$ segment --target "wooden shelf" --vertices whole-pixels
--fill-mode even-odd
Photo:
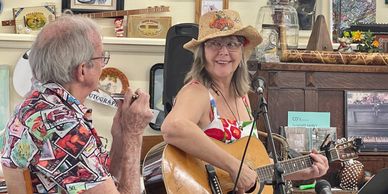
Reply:
[[[362,152],[358,154],[360,155],[358,156],[388,156],[388,152]]]
[[[107,37],[103,37],[103,43],[106,50],[118,52],[132,52],[155,53],[164,53],[165,47],[165,39],[158,39],[136,38],[127,38]],[[22,48],[25,49],[29,49],[36,37],[36,35],[26,34],[18,34],[0,33],[0,48],[18,49]]]
[[[296,71],[313,72],[311,71],[318,72],[342,72],[357,73],[355,72],[364,73],[388,73],[388,66],[386,65],[375,66],[367,65],[357,65],[335,64],[331,64],[309,63],[260,63],[262,64],[258,64],[260,69],[263,70],[269,71],[271,70]]]

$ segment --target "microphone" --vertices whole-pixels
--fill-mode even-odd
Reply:
[[[315,190],[316,194],[332,194],[331,190],[331,186],[329,182],[327,180],[321,179],[317,181],[315,186]]]
[[[264,92],[265,84],[264,78],[260,77],[262,76],[258,76],[254,78],[253,79],[251,83],[251,86],[253,91],[258,93],[260,94]]]

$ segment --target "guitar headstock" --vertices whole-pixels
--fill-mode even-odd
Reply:
[[[336,153],[332,154],[332,159],[335,160],[345,161],[348,160],[358,158],[358,153],[360,152],[360,148],[363,144],[363,142],[361,138],[356,138],[349,140],[343,139],[342,138],[338,144],[337,142],[332,150]]]

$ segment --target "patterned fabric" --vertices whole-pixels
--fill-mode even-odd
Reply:
[[[250,131],[252,127],[253,122],[250,109],[248,105],[248,100],[247,96],[243,96],[242,99],[247,111],[250,116],[250,121],[242,121],[230,120],[225,118],[221,118],[218,113],[215,100],[209,91],[210,102],[211,106],[210,117],[211,123],[207,127],[203,129],[204,133],[210,137],[221,141],[225,143],[231,143],[241,138],[242,137],[249,136]],[[256,129],[256,126],[254,126],[253,136],[258,137]],[[243,126],[240,130],[239,126]]]
[[[34,191],[34,193],[78,193],[82,191],[93,187],[110,177],[108,170],[110,161],[107,153],[104,149],[90,118],[91,112],[61,86],[54,83],[48,83],[41,86],[32,92],[16,110],[14,115],[7,124],[4,140],[5,144],[4,148],[1,152],[2,158],[1,163],[10,168],[28,168],[30,172]]]

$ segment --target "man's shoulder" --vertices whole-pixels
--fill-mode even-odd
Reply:
[[[37,115],[49,117],[53,114],[69,114],[70,116],[75,115],[74,111],[68,106],[61,101],[57,96],[53,95],[43,95],[32,94],[28,97],[16,108],[15,115],[22,122],[26,121],[31,118],[32,115],[39,116]]]

